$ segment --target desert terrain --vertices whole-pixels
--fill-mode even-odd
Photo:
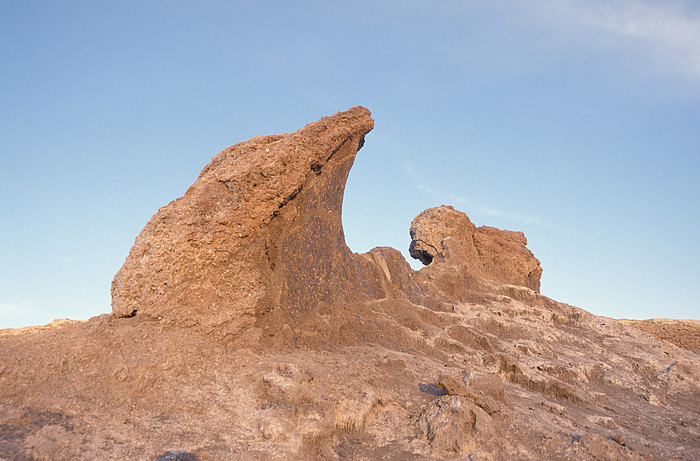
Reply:
[[[425,265],[414,271],[398,250],[381,246],[361,255],[351,252],[345,243],[341,215],[346,176],[374,123],[367,108],[353,107],[286,134],[261,136],[227,147],[206,165],[184,196],[162,207],[143,228],[112,284],[112,312],[81,322],[61,320],[46,326],[0,331],[0,460],[295,460],[324,459],[353,460],[542,460],[700,460],[700,322],[676,320],[619,320],[598,316],[540,294],[541,262],[529,251],[524,233],[474,225],[465,213],[445,205],[423,211],[406,228],[411,237],[410,254]]]

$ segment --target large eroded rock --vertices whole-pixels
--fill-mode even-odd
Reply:
[[[345,183],[356,154],[374,123],[367,108],[356,107],[311,123],[291,134],[262,136],[228,147],[212,159],[183,197],[160,209],[141,232],[112,284],[113,315],[120,317],[145,316],[166,320],[181,325],[227,326],[239,330],[252,324],[257,316],[279,306],[292,316],[321,302],[343,303],[381,297],[381,287],[367,261],[351,253],[345,243],[341,219],[342,202]]]
[[[120,317],[147,316],[183,326],[224,326],[227,333],[243,330],[258,322],[263,314],[273,311],[279,316],[298,317],[321,303],[345,304],[389,297],[404,297],[420,304],[431,304],[432,293],[420,289],[410,268],[397,251],[377,249],[363,257],[352,254],[345,243],[341,218],[343,194],[348,173],[373,124],[369,111],[359,106],[312,123],[293,133],[257,137],[222,150],[203,170],[184,196],[161,208],[142,230],[112,285],[113,315]],[[424,278],[434,277],[439,292],[446,285],[456,285],[446,296],[458,291],[463,298],[477,286],[469,282],[472,277],[525,286],[539,292],[540,262],[527,249],[523,233],[474,226],[465,214],[445,206],[424,211],[411,223],[411,254],[423,261],[444,264],[440,278],[428,271]]]

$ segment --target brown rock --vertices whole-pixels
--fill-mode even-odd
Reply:
[[[291,134],[262,136],[228,147],[212,159],[183,197],[160,209],[141,232],[112,284],[113,315],[119,317],[146,316],[183,326],[227,326],[230,333],[251,326],[259,314],[281,306],[290,315],[295,316],[319,303],[343,303],[381,297],[381,288],[366,260],[352,254],[345,244],[341,221],[342,198],[346,179],[355,157],[373,123],[368,110],[357,107],[314,122]]]
[[[505,390],[502,382],[500,378],[497,374],[485,373],[471,373],[467,372],[460,376],[448,375],[442,376],[437,383],[437,387],[443,391],[447,395],[464,397],[470,399],[490,416],[501,411],[502,407],[500,403],[505,401]]]
[[[621,319],[620,321],[628,325],[638,329],[683,348],[693,350],[700,353],[700,320],[659,319],[638,320]]]
[[[426,265],[433,264],[464,265],[477,277],[486,277],[498,283],[525,286],[539,293],[542,270],[540,263],[526,247],[527,241],[523,233],[483,226],[478,228],[470,221],[467,215],[449,206],[443,206],[425,210],[414,219],[410,228],[411,242],[409,250],[411,255]]]
[[[462,396],[470,398],[474,398],[473,392],[470,392],[463,379],[457,378],[451,375],[447,375],[440,378],[436,386],[441,389],[448,395]]]
[[[498,374],[494,373],[475,373],[469,378],[468,383],[469,387],[474,389],[479,393],[489,397],[499,402],[505,402],[505,388],[502,380]]]
[[[482,456],[490,454],[496,449],[495,443],[498,437],[497,428],[488,414],[474,404],[472,400],[458,396],[443,396],[432,401],[424,407],[418,417],[418,425],[424,437],[428,440],[433,454],[442,457],[462,457],[468,454]]]

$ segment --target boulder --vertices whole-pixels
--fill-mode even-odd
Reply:
[[[466,266],[471,274],[478,278],[485,278],[497,283],[525,286],[539,293],[542,270],[539,260],[526,248],[527,240],[522,232],[502,230],[486,226],[476,227],[465,213],[459,211],[450,206],[442,206],[424,210],[412,221],[410,229],[411,242],[409,249],[411,256],[421,261],[424,265],[441,264],[456,266]]]
[[[439,457],[464,459],[478,456],[478,459],[494,459],[493,453],[497,448],[496,443],[499,438],[498,429],[488,414],[483,410],[475,405],[473,401],[467,398],[459,396],[447,395],[433,400],[422,409],[417,418],[417,422],[422,434],[429,442],[433,456]]]

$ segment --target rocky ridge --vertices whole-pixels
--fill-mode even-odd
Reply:
[[[697,353],[635,327],[551,300],[539,293],[541,270],[522,233],[474,226],[465,214],[445,205],[422,212],[410,226],[410,253],[427,265],[419,271],[412,270],[399,251],[381,246],[365,254],[353,254],[345,244],[340,214],[346,177],[373,124],[369,111],[359,106],[312,123],[294,133],[257,137],[227,148],[212,159],[183,197],[160,209],[142,230],[112,285],[113,312],[84,322],[56,325],[52,328],[0,334],[0,459],[189,459],[700,459],[700,366]]]

